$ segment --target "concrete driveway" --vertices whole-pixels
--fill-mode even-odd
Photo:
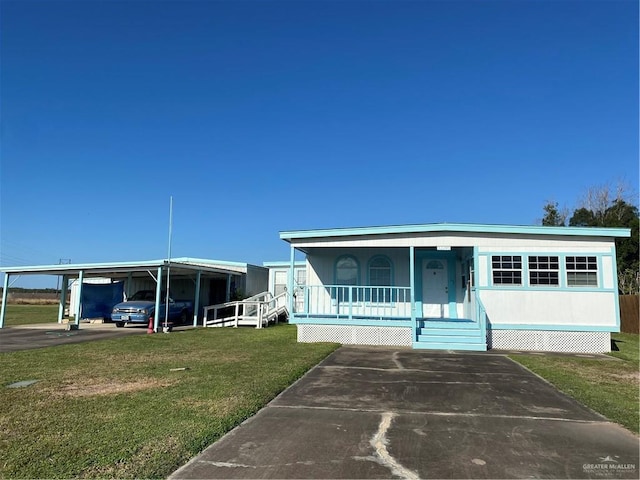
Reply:
[[[118,328],[112,323],[81,323],[79,330],[67,330],[67,324],[49,323],[38,324],[11,326],[0,329],[0,353],[48,347],[52,346],[113,338],[134,334],[142,334],[147,332],[146,326],[127,326],[123,328]]]
[[[441,353],[399,349],[343,346],[253,417],[221,439],[172,475],[170,479],[248,478],[638,478],[639,442],[637,437],[567,397],[538,377],[502,355]]]

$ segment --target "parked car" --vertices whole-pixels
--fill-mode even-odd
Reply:
[[[137,292],[126,301],[115,305],[112,310],[111,319],[118,327],[122,327],[129,323],[136,324],[149,324],[150,319],[154,319],[155,313],[156,292],[153,290],[142,290]],[[193,303],[189,301],[177,301],[169,297],[168,323],[171,327],[176,324],[184,324],[188,323],[193,314]],[[159,324],[165,324],[166,306],[166,292],[161,292],[161,299],[159,317]]]

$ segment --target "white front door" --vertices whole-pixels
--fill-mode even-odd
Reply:
[[[448,287],[448,271],[446,261],[442,260],[423,260],[423,289],[423,317],[436,318],[448,317],[449,304]]]

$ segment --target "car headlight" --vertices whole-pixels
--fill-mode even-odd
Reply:
[[[144,314],[146,315],[148,313],[146,309],[138,309],[138,313]]]

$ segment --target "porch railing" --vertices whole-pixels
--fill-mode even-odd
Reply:
[[[485,307],[481,300],[479,294],[479,292],[476,288],[474,297],[475,303],[475,315],[476,313],[475,321],[480,325],[482,338],[486,341],[487,335],[486,336],[488,319]]]
[[[303,310],[295,312],[295,317],[301,318],[318,316],[340,318],[400,319],[409,319],[411,315],[411,287],[375,286],[316,285],[305,285],[300,287],[296,295],[304,295]]]

